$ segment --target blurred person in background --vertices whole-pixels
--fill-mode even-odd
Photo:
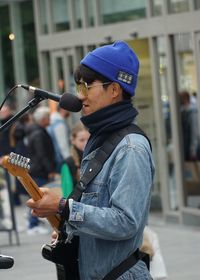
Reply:
[[[0,157],[1,157],[8,154],[13,151],[14,151],[15,146],[14,148],[13,133],[14,125],[12,125],[0,132]],[[5,124],[13,115],[12,110],[9,104],[5,104],[0,111],[0,124],[1,126]]]
[[[27,133],[29,129],[29,127],[32,123],[32,117],[31,113],[26,113],[28,114],[25,114],[15,123],[15,127],[13,133],[13,135],[15,143],[15,153],[23,156],[26,157],[28,156],[27,145]],[[21,184],[19,180],[16,177],[16,186],[14,194],[14,197],[15,205],[21,205],[20,196],[21,195],[27,195],[27,193],[25,189]]]
[[[4,156],[10,154],[10,152],[14,152],[15,150],[15,143],[14,136],[15,124],[13,124],[8,127],[0,132],[0,164],[3,157]],[[15,189],[16,191],[15,184],[15,179],[11,176],[10,175],[6,169],[3,170],[3,175],[5,179],[6,184],[6,188],[8,188],[8,193],[12,194],[10,198],[13,204],[18,204],[18,200],[15,196]],[[0,126],[4,125],[9,119],[13,117],[13,111],[11,106],[7,103],[6,102],[2,108],[1,107],[0,114]]]
[[[54,179],[55,171],[55,154],[52,140],[47,130],[50,122],[50,109],[44,106],[41,106],[36,109],[33,114],[33,119],[35,123],[29,129],[29,133],[27,137],[27,146],[28,156],[31,160],[30,169],[30,174],[35,182],[40,187],[44,185],[50,181]],[[33,216],[30,213],[29,219],[28,230],[28,234],[34,234],[39,233],[44,234],[48,232],[48,230],[40,225],[40,222],[38,218]]]
[[[62,109],[58,104],[57,111],[52,113],[50,116],[50,124],[48,127],[48,131],[50,135],[52,138],[53,143],[55,152],[56,168],[56,172],[60,173],[61,165],[64,159],[66,159],[70,154],[70,131],[69,126],[67,122],[67,118],[70,116],[70,112],[66,110]]]
[[[181,112],[181,119],[182,131],[183,141],[184,157],[185,161],[192,161],[200,159],[200,138],[198,120],[198,113],[197,108],[191,101],[189,92],[185,91],[183,91],[179,93],[180,98]]]
[[[167,271],[165,263],[161,249],[158,235],[151,227],[147,226],[146,226],[144,230],[143,237],[143,242],[141,248],[140,248],[142,252],[144,252],[148,254],[150,258],[150,272],[153,279],[154,280],[162,280],[167,279],[168,275],[167,276]]]
[[[76,185],[80,178],[80,167],[82,159],[84,149],[89,137],[89,133],[88,131],[81,122],[79,122],[75,124],[76,125],[72,128],[71,135],[71,145],[72,143],[71,151],[71,155],[64,160],[61,169],[61,177],[62,193],[63,197],[67,198],[72,191],[74,186]]]

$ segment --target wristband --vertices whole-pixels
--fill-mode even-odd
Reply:
[[[65,206],[67,202],[67,199],[63,198],[65,197],[62,197],[59,202],[58,209],[57,213],[62,216],[63,211],[64,211]]]

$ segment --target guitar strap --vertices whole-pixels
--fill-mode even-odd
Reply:
[[[151,149],[152,149],[150,141],[144,132],[135,124],[132,124],[128,126],[112,133],[99,149],[95,155],[95,157],[90,161],[86,170],[80,179],[79,183],[78,183],[69,197],[77,201],[80,200],[82,194],[86,189],[88,185],[96,176],[101,170],[105,162],[109,157],[120,141],[127,135],[132,133],[139,134],[143,135],[148,141]],[[134,252],[126,259],[106,275],[102,280],[114,280],[116,279],[140,260],[140,259],[144,260],[148,257],[145,253],[145,259],[141,253],[138,249]],[[148,268],[149,263],[145,261]]]

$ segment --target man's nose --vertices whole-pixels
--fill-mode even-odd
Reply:
[[[77,96],[79,100],[83,101],[86,97],[82,92],[77,92]]]

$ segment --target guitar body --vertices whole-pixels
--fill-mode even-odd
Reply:
[[[46,259],[56,264],[57,275],[57,279],[60,280],[78,280],[80,279],[79,275],[78,264],[78,249],[79,239],[76,235],[70,242],[65,242],[64,240],[58,239],[55,244],[49,245],[45,244],[42,248],[42,256]]]
[[[59,215],[54,215],[47,218],[53,229],[57,232],[59,237],[55,244],[49,245],[44,245],[42,248],[42,256],[46,259],[56,264],[57,276],[57,280],[79,280],[78,261],[78,247],[79,241],[78,237],[74,237],[69,243],[65,239],[61,238],[61,234],[59,228],[61,220]],[[8,156],[4,156],[2,162],[3,167],[8,170],[9,173],[14,176],[19,180],[26,190],[30,196],[36,201],[42,198],[43,194],[42,192],[35,182],[28,173],[30,166],[30,159],[24,157],[14,153],[12,153]]]

